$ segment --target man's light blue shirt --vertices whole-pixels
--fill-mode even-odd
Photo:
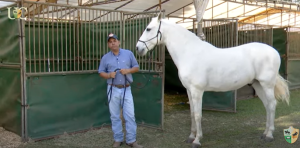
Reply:
[[[113,55],[115,54],[111,51],[104,55],[101,60],[100,63],[98,71],[98,73],[104,72],[108,73],[113,72],[117,69],[130,69],[134,67],[139,67],[139,66],[136,59],[131,51],[129,50],[121,49],[121,47],[118,55]],[[113,84],[116,85],[124,85],[125,83],[125,79],[124,75],[117,71]],[[133,82],[132,74],[127,74],[127,79],[130,83]],[[107,79],[107,83],[110,84],[112,84],[112,79]],[[129,84],[127,81],[126,84]]]

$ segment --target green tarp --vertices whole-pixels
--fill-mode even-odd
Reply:
[[[279,54],[280,52],[281,59],[281,63],[280,67],[279,72],[282,76],[286,78],[287,75],[286,70],[286,54],[287,56],[286,50],[287,38],[287,34],[284,28],[274,28],[273,31],[273,47],[278,50]]]
[[[288,63],[287,70],[287,74],[289,83],[288,83],[290,88],[292,89],[299,88],[300,86],[300,60],[289,60]]]
[[[37,139],[61,134],[94,128],[95,128],[110,124],[110,116],[107,104],[106,106],[107,99],[106,88],[107,90],[106,80],[100,78],[98,74],[94,73],[92,74],[72,74],[64,76],[57,75],[55,76],[45,76],[31,77],[26,80],[27,88],[28,110],[27,108],[28,136],[32,139]],[[162,118],[161,114],[162,108],[162,104],[161,99],[162,95],[161,90],[161,78],[138,73],[133,75],[134,81],[132,88],[135,106],[136,121],[140,124],[156,127],[162,127]],[[146,86],[141,89],[138,89],[146,84],[149,76],[152,77]]]
[[[10,20],[8,17],[8,13],[7,8],[2,8],[4,9],[0,9],[0,29],[1,27],[0,36],[0,42],[1,40],[0,48],[0,126],[21,136],[21,93],[20,66],[20,54],[19,37],[18,20]]]
[[[19,135],[21,135],[21,85],[20,74],[20,70],[16,69],[4,68],[0,68],[0,127],[2,127]]]

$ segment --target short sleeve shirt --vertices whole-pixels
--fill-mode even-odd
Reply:
[[[111,51],[104,55],[101,60],[100,63],[98,71],[98,73],[102,73],[103,72],[108,73],[113,72],[117,69],[129,69],[135,67],[139,67],[139,66],[136,59],[131,51],[129,50],[121,49],[121,47],[118,55],[116,55]],[[125,79],[124,75],[117,71],[113,84],[116,85],[124,85],[125,83]],[[128,81],[131,83],[133,82],[132,74],[127,74],[126,76]],[[107,79],[107,83],[110,84],[112,84],[112,79]],[[127,81],[126,84],[129,84]]]

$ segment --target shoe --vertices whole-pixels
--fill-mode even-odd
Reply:
[[[116,147],[120,147],[123,143],[124,142],[114,142],[113,145],[114,148]]]
[[[143,146],[139,145],[136,140],[135,142],[128,144],[127,142],[126,145],[127,145],[134,148],[143,148]]]

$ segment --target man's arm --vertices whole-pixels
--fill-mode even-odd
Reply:
[[[101,75],[99,76],[105,79],[107,79],[111,78],[110,73],[102,72],[98,75]]]
[[[121,69],[120,71],[123,75],[135,73],[139,71],[139,67],[134,67],[130,69]]]

